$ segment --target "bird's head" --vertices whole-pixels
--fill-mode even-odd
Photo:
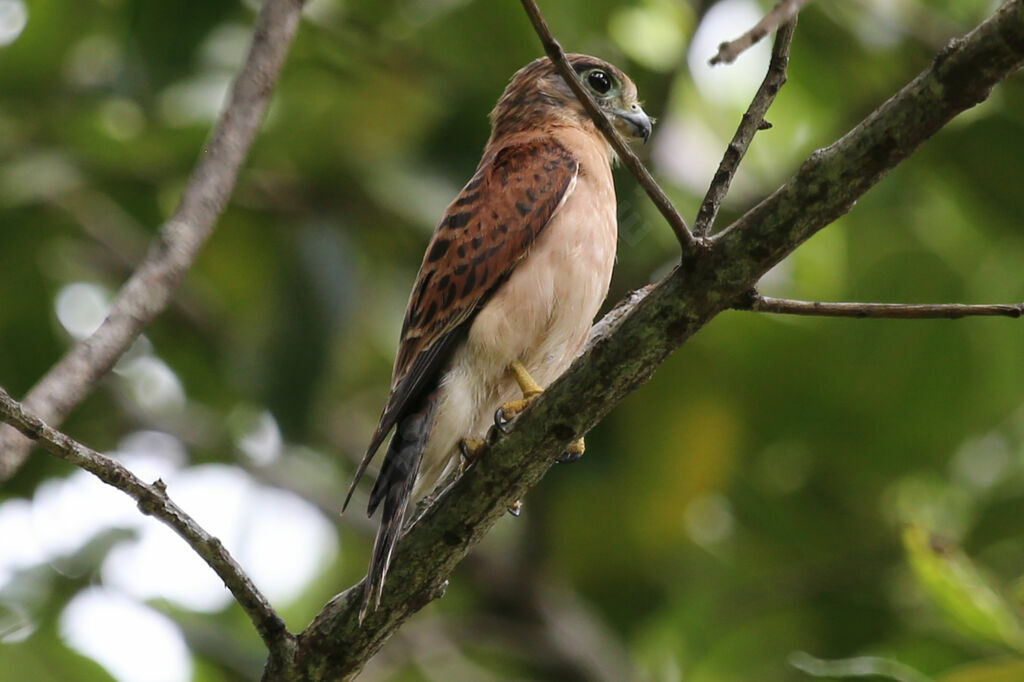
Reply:
[[[543,124],[560,124],[593,127],[592,121],[580,102],[549,59],[544,57],[527,64],[514,75],[491,115],[493,130],[491,139]],[[654,122],[644,111],[637,97],[637,88],[627,75],[611,64],[595,57],[581,54],[568,54],[568,59],[574,70],[599,107],[626,138],[639,138],[647,142]]]

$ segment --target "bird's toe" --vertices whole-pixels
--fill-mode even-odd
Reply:
[[[458,446],[461,456],[460,463],[460,467],[463,471],[473,464],[483,452],[489,444],[488,440],[477,438],[464,438],[459,441]]]
[[[582,437],[569,444],[564,452],[556,459],[556,463],[571,463],[576,461],[581,458],[585,451],[585,442]]]
[[[535,399],[537,394],[522,399],[509,401],[501,405],[496,411],[494,417],[494,422],[496,427],[503,432],[507,432],[510,425]]]

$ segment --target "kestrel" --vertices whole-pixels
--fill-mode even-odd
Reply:
[[[394,367],[390,394],[373,437],[351,485],[344,505],[389,431],[396,428],[368,502],[370,516],[383,503],[382,517],[370,563],[362,614],[377,603],[409,502],[430,492],[462,455],[477,451],[494,419],[511,419],[568,367],[581,350],[594,318],[607,293],[616,253],[617,232],[616,203],[611,168],[614,152],[548,58],[540,58],[516,72],[491,114],[492,131],[476,173],[446,210],[428,246],[408,303]],[[615,66],[591,56],[571,54],[568,61],[606,115],[625,136],[647,140],[653,123],[638,103],[635,84]],[[569,446],[569,458],[583,454],[583,439]]]

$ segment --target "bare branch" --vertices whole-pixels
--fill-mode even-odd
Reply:
[[[279,72],[297,30],[304,0],[266,0],[259,16],[248,55],[235,80],[229,98],[194,169],[176,212],[161,230],[145,259],[122,287],[101,327],[74,347],[23,397],[26,409],[57,426],[80,403],[126,351],[149,323],[165,309],[184,274],[188,271],[229,200],[245,156],[258,131]],[[32,443],[7,426],[0,426],[0,481],[12,476],[26,459]]]
[[[552,61],[565,81],[573,91],[598,128],[610,143],[622,162],[630,171],[664,217],[675,234],[685,254],[694,252],[699,246],[683,218],[640,160],[598,107],[573,70],[560,44],[554,37],[534,0],[522,0],[522,4],[534,27],[548,56]]]
[[[896,319],[954,319],[979,316],[998,316],[1016,318],[1024,317],[1024,303],[1010,304],[920,304],[805,301],[768,297],[752,292],[732,308],[739,310],[746,310],[757,312],[809,316]]]
[[[789,52],[796,25],[796,16],[792,20],[780,27],[777,34],[767,72],[751,103],[743,116],[736,132],[726,151],[699,210],[693,233],[698,239],[707,236],[712,228],[722,202],[727,193],[737,169],[757,131],[771,127],[763,118],[786,80],[786,72],[789,60]]]
[[[360,626],[357,616],[362,599],[362,583],[333,598],[300,636],[290,677],[266,673],[263,680],[306,680],[351,679],[399,626],[421,607],[442,594],[451,571],[515,500],[519,499],[540,480],[569,442],[587,432],[624,397],[644,384],[662,361],[757,282],[769,270],[804,241],[850,209],[856,200],[955,116],[987,98],[992,87],[1024,65],[1024,0],[1011,0],[968,35],[952,42],[933,64],[836,143],[813,154],[784,185],[715,238],[708,248],[683,254],[681,265],[650,290],[635,293],[634,301],[614,311],[615,319],[591,340],[586,352],[518,418],[510,432],[491,447],[421,516],[398,543],[380,606]]]
[[[104,482],[124,492],[136,501],[141,512],[158,519],[180,536],[217,574],[249,617],[269,650],[272,658],[288,659],[295,639],[287,630],[284,622],[218,539],[208,533],[191,517],[168,497],[165,484],[159,480],[151,484],[146,484],[118,462],[81,444],[63,433],[52,428],[12,398],[4,389],[0,387],[0,420],[14,427],[28,438],[39,443],[54,456],[90,472]]]
[[[743,52],[761,40],[772,31],[796,17],[801,8],[812,0],[781,0],[763,19],[737,39],[719,44],[719,52],[708,61],[712,66],[721,63],[730,64]]]

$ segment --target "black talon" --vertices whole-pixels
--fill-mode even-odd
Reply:
[[[508,513],[514,517],[518,518],[520,516],[522,509],[522,504],[521,500],[517,500],[513,505],[508,508]]]
[[[488,430],[485,436],[485,440],[488,445],[493,445],[499,440],[503,433],[504,432],[495,425],[492,425]]]
[[[473,462],[473,459],[470,455],[468,446],[465,440],[460,440],[458,445],[462,460],[464,466],[467,466]]]
[[[499,406],[494,415],[494,426],[503,433],[507,433],[511,420],[506,419],[503,408]]]

